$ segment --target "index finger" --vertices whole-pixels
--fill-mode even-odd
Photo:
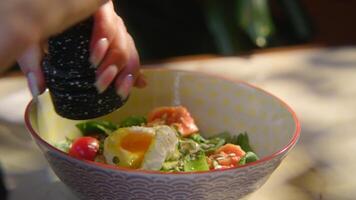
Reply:
[[[46,37],[58,33],[88,17],[92,14],[102,5],[109,0],[51,0],[47,0],[46,10],[44,14],[43,20],[42,25],[44,32],[42,37]]]

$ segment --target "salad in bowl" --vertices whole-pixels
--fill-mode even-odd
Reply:
[[[258,160],[258,156],[254,152],[249,143],[249,139],[247,133],[241,133],[237,136],[232,137],[228,132],[223,132],[211,138],[205,138],[201,135],[193,117],[185,107],[181,106],[158,107],[151,111],[147,117],[143,116],[130,116],[124,119],[118,124],[107,121],[87,121],[76,124],[82,135],[75,138],[68,138],[56,144],[57,147],[71,156],[81,159],[93,161],[111,165],[135,169],[153,170],[167,172],[185,172],[202,171],[224,169],[235,167]]]
[[[150,200],[155,199],[179,200],[192,199],[196,200],[237,199],[245,198],[262,186],[297,143],[300,133],[300,124],[295,113],[287,104],[268,92],[246,83],[197,72],[161,69],[157,70],[143,70],[149,85],[144,89],[134,89],[125,105],[111,114],[98,118],[83,121],[71,120],[59,116],[55,112],[49,93],[45,92],[28,105],[25,115],[27,129],[47,160],[51,168],[63,183],[81,199],[92,200],[104,199],[123,200]]]

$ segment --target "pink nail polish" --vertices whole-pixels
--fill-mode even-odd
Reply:
[[[27,75],[27,77],[29,85],[30,90],[33,97],[35,98],[40,94],[39,90],[38,83],[37,79],[34,73],[33,72],[29,72]]]
[[[95,85],[99,93],[103,93],[115,78],[118,73],[118,69],[116,65],[111,65],[105,69],[98,77],[96,83],[95,81]]]
[[[117,93],[122,99],[126,99],[127,98],[134,83],[133,76],[134,75],[130,74],[126,76],[123,80],[119,86],[118,90],[117,88]]]
[[[100,38],[102,39],[98,40],[94,47],[92,52],[91,53],[89,60],[94,67],[96,68],[101,62],[105,56],[106,53],[109,47],[109,42],[107,38]]]

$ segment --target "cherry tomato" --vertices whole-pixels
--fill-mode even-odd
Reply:
[[[186,108],[182,106],[178,106],[174,107],[160,107],[155,109],[149,114],[148,118],[148,122],[151,123],[159,122],[163,122],[163,124],[175,126],[182,135],[182,136],[186,137],[198,131],[198,128],[195,123],[194,120]]]
[[[89,160],[93,161],[95,158],[99,150],[99,141],[96,139],[97,138],[85,136],[87,137],[82,137],[78,138],[73,142],[68,154],[73,157],[81,159]]]

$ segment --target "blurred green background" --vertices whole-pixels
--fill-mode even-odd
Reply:
[[[309,19],[300,1],[298,0],[280,0],[276,1],[262,0],[186,0],[175,1],[153,0],[148,1],[142,0],[122,0],[118,2],[118,12],[124,19],[129,31],[133,36],[140,52],[143,61],[155,59],[160,59],[175,56],[198,54],[208,54],[231,55],[252,50],[253,49],[297,44],[307,42],[312,38],[313,33]]]
[[[128,30],[134,38],[140,54],[142,63],[152,63],[163,59],[180,56],[203,54],[226,55],[234,55],[245,54],[256,50],[274,47],[282,47],[306,45],[330,46],[341,45],[356,45],[356,26],[352,25],[356,16],[354,9],[356,5],[356,0],[248,0],[121,0],[115,0],[117,12],[124,20]],[[10,71],[18,70],[16,63]]]

